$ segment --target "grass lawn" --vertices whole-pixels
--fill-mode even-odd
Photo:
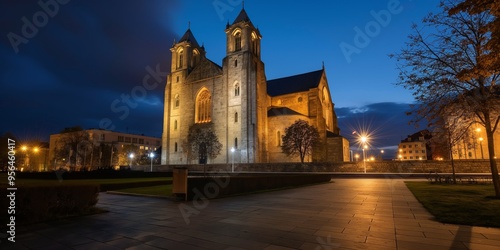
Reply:
[[[427,182],[406,182],[407,186],[415,196],[431,214],[435,216],[437,220],[444,223],[449,223],[476,226],[500,227],[500,199],[496,199],[490,198],[495,195],[494,189],[492,184],[475,184],[467,185],[439,184]]]
[[[116,190],[118,192],[146,195],[152,195],[166,197],[170,197],[172,194],[172,185],[157,185],[159,186],[140,187],[136,188],[132,188]]]

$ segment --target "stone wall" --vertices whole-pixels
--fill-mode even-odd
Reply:
[[[249,164],[234,164],[234,170],[237,172],[342,172],[346,173],[348,172],[357,173],[364,172],[364,167],[363,162],[339,162],[337,163],[271,163]],[[377,162],[366,162],[366,171],[372,173],[427,173],[431,172],[448,173],[452,172],[451,161],[379,161]],[[455,173],[490,173],[489,161],[485,160],[454,160]],[[209,164],[207,165],[192,165],[188,166],[189,171],[198,172],[211,172],[216,171],[231,172],[231,164]],[[186,167],[186,165],[158,165],[153,167],[153,171],[166,172],[171,172],[173,167]],[[148,172],[150,171],[150,165],[146,166],[133,166],[132,170],[142,170]],[[497,161],[497,166],[500,166],[500,161]]]

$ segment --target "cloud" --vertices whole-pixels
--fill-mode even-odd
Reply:
[[[173,23],[170,19],[178,7],[178,1],[151,0],[146,3],[138,1],[109,0],[111,1],[71,1],[65,5],[61,5],[56,15],[50,18],[45,26],[39,28],[37,33],[28,43],[19,45],[19,52],[15,53],[8,39],[0,40],[0,78],[2,82],[0,104],[5,118],[10,122],[0,125],[0,133],[11,132],[27,139],[44,134],[44,140],[48,140],[48,134],[57,133],[65,127],[79,125],[85,128],[98,128],[100,119],[109,118],[113,120],[118,131],[133,127],[137,133],[160,136],[163,116],[163,95],[164,81],[158,83],[158,87],[149,89],[145,98],[140,99],[136,108],[132,109],[126,119],[121,120],[111,108],[111,103],[123,94],[130,94],[133,89],[142,85],[143,78],[148,74],[146,67],[155,68],[157,64],[164,71],[168,71],[170,64],[170,45],[175,36]],[[4,39],[10,32],[22,34],[23,17],[30,19],[41,9],[37,4],[26,4],[16,1],[9,1],[2,4],[1,8],[5,14],[0,16]],[[27,131],[36,131],[34,136]]]

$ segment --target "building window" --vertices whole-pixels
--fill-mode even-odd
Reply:
[[[234,67],[237,67],[238,65],[238,60],[235,60],[234,63]]]
[[[235,112],[234,118],[234,122],[237,123],[238,121],[238,112]]]
[[[235,83],[234,88],[234,92],[235,96],[239,96],[240,94],[240,87],[238,83]]]
[[[237,149],[238,147],[238,138],[235,138],[234,141],[234,148]]]
[[[235,51],[240,51],[241,49],[241,33],[242,32],[238,31],[234,34],[234,45]]]
[[[297,100],[299,103],[303,101],[303,98],[302,97],[298,97],[298,100]]]
[[[252,52],[256,55],[258,55],[258,42],[257,38],[258,38],[255,32],[252,32]]]
[[[178,108],[180,104],[180,99],[178,94],[176,94],[174,98],[174,108]]]
[[[179,143],[175,142],[174,147],[174,152],[178,152],[178,144]]]
[[[178,53],[178,63],[177,68],[182,68],[183,66],[183,50],[180,50]]]
[[[179,76],[176,77],[176,82],[179,82]]]
[[[156,146],[160,146],[161,145],[161,141],[156,141]],[[155,148],[155,150],[156,150],[156,149]]]
[[[137,141],[137,138],[132,138],[132,143],[137,143],[138,139]]]
[[[105,134],[100,134],[99,136],[99,140],[102,141],[106,140],[105,139]]]
[[[118,136],[118,142],[123,142],[124,141],[124,137],[122,136]]]
[[[281,132],[279,131],[277,131],[277,146],[281,146],[282,139],[281,136]]]
[[[144,144],[144,139],[140,138],[139,140],[139,144]]]
[[[129,137],[125,137],[125,142],[131,143],[129,142],[131,142],[131,138]]]
[[[206,88],[199,93],[197,98],[196,101],[196,109],[195,122],[198,123],[206,123],[211,122],[211,95],[210,93]]]
[[[174,130],[178,130],[177,129],[178,125],[177,127],[178,123],[176,119],[174,122]]]

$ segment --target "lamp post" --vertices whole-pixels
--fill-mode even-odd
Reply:
[[[129,165],[130,168],[132,166],[132,162],[134,157],[134,155],[132,152],[129,156],[130,160]]]
[[[152,172],[152,168],[153,164],[154,153],[152,152],[150,152],[149,156],[151,160],[151,167],[150,171]]]
[[[233,146],[231,149],[231,160],[232,168],[232,172],[234,172],[234,155],[235,149]]]
[[[367,147],[366,143],[367,141],[367,137],[363,136],[360,138],[362,143],[363,148],[362,152],[363,150],[363,161],[364,173],[366,173],[366,150],[365,150]]]
[[[481,158],[484,159],[483,149],[482,144],[483,138],[481,137],[479,138],[480,148],[481,154]]]

